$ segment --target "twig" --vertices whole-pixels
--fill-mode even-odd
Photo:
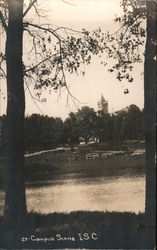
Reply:
[[[23,17],[26,15],[35,3],[36,2],[38,1],[36,0],[32,0],[34,1],[30,1],[30,3],[28,7],[23,14]]]
[[[56,33],[55,32],[53,29],[49,28],[45,28],[40,26],[36,24],[32,24],[32,23],[27,22],[25,23],[24,24],[24,25],[29,26],[31,26],[40,30],[46,31],[52,34],[60,41],[61,40],[60,36]]]
[[[58,53],[54,54],[53,55],[48,57],[49,58],[46,58],[31,68],[28,69],[23,72],[26,73],[35,69],[39,66],[46,61],[49,61],[51,58],[52,57],[57,55]]]
[[[63,27],[59,27],[53,30],[56,31],[57,31],[62,29],[71,31],[75,33],[79,33],[83,34],[83,32],[82,31],[74,30],[74,29],[62,26]]]
[[[31,92],[27,83],[28,82],[25,82],[30,95],[35,105],[42,114],[45,114],[43,112],[39,107],[35,101],[36,100],[38,100],[40,103],[41,101],[34,97]]]
[[[78,6],[75,4],[69,3],[68,1],[64,0],[62,0],[63,2],[71,6]]]

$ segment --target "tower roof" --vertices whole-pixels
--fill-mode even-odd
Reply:
[[[103,95],[103,93],[100,98],[100,99],[97,104],[98,106],[98,110],[102,111],[107,114],[108,112],[108,101],[106,101]]]
[[[100,102],[107,102],[104,97],[102,93],[101,95]]]

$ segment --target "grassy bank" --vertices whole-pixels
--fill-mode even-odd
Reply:
[[[20,248],[25,249],[36,249],[40,248],[47,249],[80,248],[104,249],[153,249],[154,245],[154,228],[147,228],[143,227],[144,217],[143,213],[138,215],[131,213],[87,212],[73,212],[69,214],[57,213],[45,215],[30,213],[27,219],[27,223],[19,232],[15,229],[13,233],[7,234],[1,227],[1,239],[2,239],[0,247],[5,248],[12,248],[16,249]],[[0,221],[2,222],[2,217]]]
[[[144,154],[138,155],[132,155],[128,153],[124,153],[116,155],[109,157],[98,157],[94,159],[76,159],[71,157],[77,153],[69,150],[59,150],[61,151],[42,153],[42,154],[30,156],[25,158],[25,179],[27,184],[34,182],[48,180],[56,180],[62,178],[62,177],[67,178],[72,174],[77,178],[89,178],[103,176],[107,178],[114,177],[122,176],[139,175],[145,175],[145,159]],[[4,179],[4,158],[0,158],[0,178],[1,188],[3,187]],[[83,148],[83,152],[87,152]]]
[[[144,227],[144,214],[137,215],[133,213],[107,212],[87,212],[81,211],[79,212],[72,212],[68,214],[62,213],[43,214],[33,213],[35,212],[29,213],[24,227],[19,230],[15,227],[13,231],[6,231],[3,226],[3,220],[0,216],[0,248],[5,249],[70,249],[81,248],[90,249],[153,249],[154,245],[154,236],[155,230],[152,228],[148,228]],[[137,175],[141,176],[145,174],[145,160],[144,155],[133,155],[129,154],[115,155],[112,157],[91,159],[69,160],[73,153],[70,151],[63,151],[50,152],[32,156],[25,158],[25,174],[27,185],[37,182],[41,180],[58,179],[63,175],[65,179],[72,174],[79,178],[85,178],[103,176],[108,178],[111,177]],[[3,169],[3,160],[0,164]]]
[[[73,160],[69,161],[68,156],[69,152],[50,152],[39,155],[32,156],[25,159],[25,164],[26,180],[27,182],[47,179],[55,179],[60,178],[63,174],[65,177],[71,174],[77,175],[77,178],[96,177],[102,176],[109,177],[120,176],[141,175],[145,175],[145,162],[144,155],[116,155],[112,157],[104,158],[100,158],[84,160]]]

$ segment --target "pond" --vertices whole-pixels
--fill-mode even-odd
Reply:
[[[34,210],[34,211],[42,213],[63,212],[69,212],[78,210],[99,211],[119,211],[123,212],[125,211],[138,213],[139,212],[144,212],[145,206],[145,176],[131,176],[123,177],[125,176],[107,178],[103,177],[87,178],[77,178],[77,175],[71,174],[64,176],[58,180],[41,181],[36,183],[36,186],[29,186],[26,188],[27,202],[28,211]],[[4,193],[0,191],[0,198],[3,202],[1,202],[0,209],[0,214],[3,214],[4,201]]]

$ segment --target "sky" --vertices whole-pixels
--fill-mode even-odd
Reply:
[[[79,101],[74,103],[70,98],[67,106],[67,94],[64,88],[61,92],[61,96],[57,93],[47,94],[47,102],[43,104],[37,103],[39,110],[27,91],[26,94],[26,115],[30,115],[33,113],[38,113],[55,117],[60,117],[64,120],[71,111],[76,112],[78,108],[80,108],[85,105],[93,108],[97,111],[97,104],[102,94],[109,104],[109,112],[114,112],[132,104],[135,104],[141,108],[144,106],[144,95],[143,70],[143,63],[135,65],[133,73],[134,81],[129,84],[125,81],[120,83],[116,78],[115,74],[108,72],[108,68],[103,66],[99,58],[94,58],[89,66],[86,66],[85,71],[86,72],[84,77],[80,75],[72,74],[74,75],[66,75],[68,85],[71,93]],[[50,23],[54,27],[64,26],[79,30],[83,28],[89,29],[91,30],[99,27],[104,31],[110,30],[114,32],[119,28],[114,22],[114,17],[121,15],[122,11],[120,7],[120,0],[43,0],[39,0],[39,8],[46,18],[45,20],[37,20],[42,23]],[[6,107],[6,102],[3,98],[6,91],[4,86],[1,92],[1,113],[5,113]],[[29,13],[29,17],[35,20],[33,10]],[[124,95],[124,89],[129,88],[129,94]]]

